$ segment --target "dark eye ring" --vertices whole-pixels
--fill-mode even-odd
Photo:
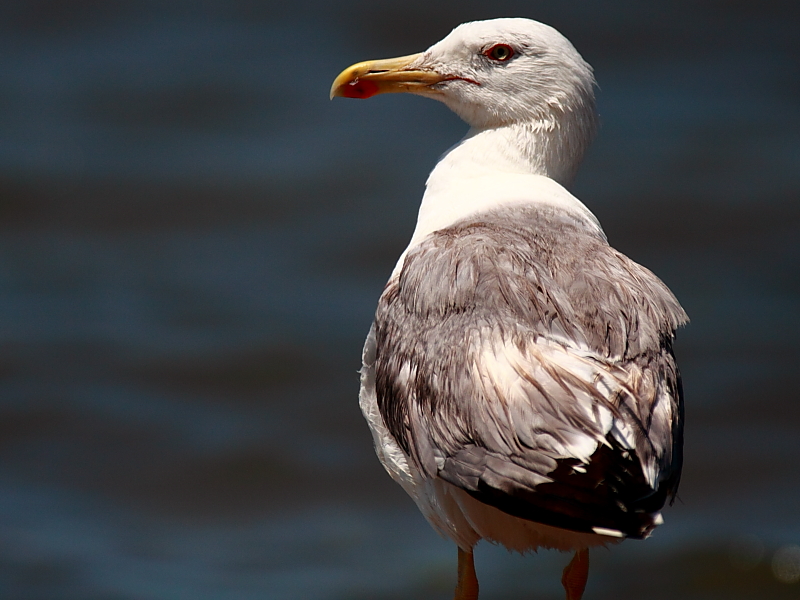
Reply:
[[[506,44],[496,44],[487,49],[484,53],[488,58],[498,62],[505,62],[511,59],[514,55],[514,49],[510,46]]]

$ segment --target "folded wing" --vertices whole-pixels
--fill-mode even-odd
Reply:
[[[375,325],[375,386],[380,416],[396,442],[425,475],[445,479],[485,503],[519,517],[577,531],[605,531],[643,538],[658,523],[660,507],[675,493],[680,475],[682,436],[682,398],[679,375],[672,352],[673,330],[687,319],[671,292],[650,272],[609,247],[599,235],[566,214],[547,208],[498,211],[465,221],[435,233],[407,254],[401,271],[387,285],[377,311]]]

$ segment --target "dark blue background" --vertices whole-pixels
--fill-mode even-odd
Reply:
[[[337,72],[355,61],[420,52],[465,20],[525,15],[558,27],[596,69],[602,126],[573,191],[601,218],[612,244],[655,271],[674,290],[693,320],[677,342],[687,397],[686,467],[680,498],[651,540],[597,552],[586,598],[799,598],[800,585],[780,582],[776,565],[800,543],[800,417],[796,380],[800,354],[800,21],[781,2],[422,2],[139,2],[6,0],[0,7],[0,598],[21,600],[336,599],[449,598],[455,577],[455,547],[439,539],[378,464],[356,401],[360,348],[383,284],[411,232],[427,171],[467,128],[438,103],[408,95],[328,102],[328,89]],[[568,557],[546,552],[523,559],[484,544],[476,563],[487,599],[560,598],[560,570]]]

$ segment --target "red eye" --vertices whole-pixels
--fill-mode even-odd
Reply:
[[[489,58],[495,61],[502,62],[508,61],[510,59],[514,56],[514,51],[512,47],[506,44],[496,44],[485,51],[484,54]]]

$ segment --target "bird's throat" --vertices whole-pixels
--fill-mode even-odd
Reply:
[[[582,145],[579,140],[567,140],[572,149],[562,148],[564,135],[559,123],[550,121],[536,121],[528,123],[516,123],[484,130],[472,130],[439,161],[426,183],[429,189],[451,179],[457,171],[460,178],[507,173],[545,176],[566,187],[570,185],[582,158],[582,152],[576,155],[574,148]]]

